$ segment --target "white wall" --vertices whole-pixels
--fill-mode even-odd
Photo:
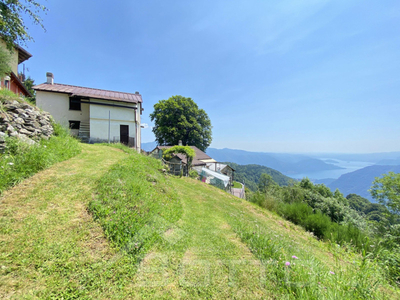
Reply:
[[[93,104],[81,104],[81,111],[69,110],[69,95],[62,93],[36,91],[36,100],[37,106],[44,110],[49,112],[57,122],[68,128],[69,122],[73,120],[90,123],[90,139],[92,142],[103,141],[108,141],[109,111],[111,115],[110,130],[110,139],[112,142],[114,137],[120,138],[120,125],[129,125],[129,136],[134,137],[137,147],[137,151],[140,151],[141,139],[140,114],[141,104],[128,103],[95,99],[90,99],[91,102],[116,105],[129,106],[137,109],[124,108],[118,107]],[[77,135],[79,130],[71,130],[71,133]]]
[[[69,110],[69,95],[67,94],[50,92],[36,91],[36,102],[37,106],[44,110],[50,113],[53,117],[55,121],[68,128],[70,120],[85,122],[89,123],[89,104],[81,104],[81,111],[73,110]],[[71,133],[77,135],[78,130],[72,130]]]
[[[137,150],[140,151],[140,115],[137,123],[138,113],[136,109],[90,104],[90,121],[91,141],[95,142],[98,141],[108,141],[109,129],[109,112],[110,114],[110,141],[113,142],[114,136],[118,141],[120,137],[120,125],[129,125],[129,137],[133,137],[137,146]],[[127,103],[95,99],[91,99],[91,102],[95,102],[109,104],[127,106],[134,108],[137,108],[136,104]]]

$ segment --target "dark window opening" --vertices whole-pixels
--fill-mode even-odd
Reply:
[[[74,97],[70,97],[69,100],[69,110],[81,110],[81,105],[80,98]]]
[[[78,129],[79,131],[80,127],[80,121],[69,121],[69,128],[72,129]]]

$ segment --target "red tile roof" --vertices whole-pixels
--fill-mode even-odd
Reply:
[[[71,96],[75,96],[92,98],[108,100],[131,103],[142,103],[142,98],[140,94],[136,94],[113,91],[82,87],[56,83],[52,84],[47,83],[43,83],[32,87],[37,91],[45,91],[63,93],[69,94]]]

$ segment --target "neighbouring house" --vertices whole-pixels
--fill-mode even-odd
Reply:
[[[192,162],[192,168],[198,172],[200,176],[205,179],[202,181],[209,183],[213,183],[214,178],[219,178],[217,180],[223,180],[224,189],[230,189],[233,184],[235,170],[228,165],[220,163],[215,160],[199,149],[195,146],[190,146],[195,152],[195,156]],[[186,156],[178,153],[173,156],[168,162],[170,169],[170,173],[177,175],[181,174],[186,175],[187,173],[187,163]],[[158,146],[150,152],[150,156],[160,159],[162,158],[163,149],[167,149],[173,146]]]
[[[10,65],[11,69],[11,73],[5,77],[1,79],[1,87],[8,89],[18,95],[28,97],[32,97],[32,96],[23,83],[24,78],[18,76],[18,65],[29,59],[32,55],[21,47],[15,44],[14,48],[11,52],[11,60]],[[6,43],[0,39],[0,46],[6,51],[10,51],[6,47]]]
[[[225,175],[230,177],[232,180],[232,182],[231,182],[233,185],[233,181],[235,169],[234,169],[230,166],[229,165],[217,162],[215,163],[209,163],[207,164],[207,168],[211,170]]]
[[[100,142],[120,142],[134,148],[140,152],[141,142],[141,129],[142,97],[139,92],[131,93],[120,92],[91,88],[54,83],[54,74],[47,72],[47,82],[32,87],[36,92],[36,105],[42,109],[49,112],[57,122],[70,128],[72,134],[78,137],[85,142],[93,143]]]

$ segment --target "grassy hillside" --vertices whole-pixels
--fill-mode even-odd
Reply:
[[[378,266],[347,248],[318,241],[299,227],[265,210],[213,187],[192,179],[171,177],[163,174],[158,161],[135,153],[127,154],[114,148],[97,145],[82,145],[83,153],[69,160],[59,163],[25,181],[20,185],[4,193],[0,205],[0,298],[130,299],[395,299],[400,295],[386,283]]]

